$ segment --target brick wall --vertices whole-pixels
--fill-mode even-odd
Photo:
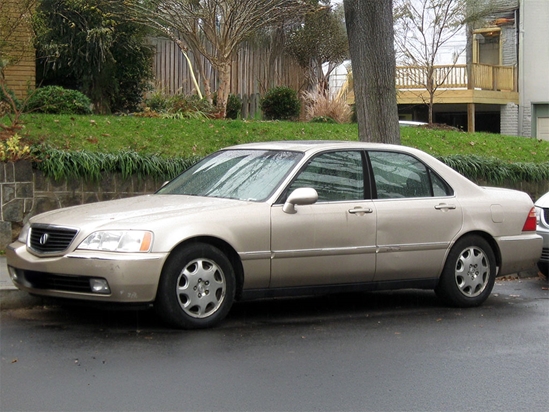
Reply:
[[[517,136],[519,127],[518,123],[519,117],[519,106],[514,103],[509,103],[506,105],[502,105],[500,113],[500,133],[503,135]]]

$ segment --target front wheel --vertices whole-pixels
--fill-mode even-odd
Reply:
[[[452,306],[463,307],[472,307],[480,305],[487,299],[491,292],[495,281],[496,269],[496,263],[494,253],[488,242],[479,236],[471,235],[458,240],[450,251],[438,284],[435,290],[438,297],[446,303]]]
[[[216,325],[226,316],[234,300],[235,290],[235,277],[233,268],[227,257],[217,248],[209,244],[195,243],[174,252],[168,259],[163,269],[159,284],[155,306],[157,312],[165,321],[174,326],[185,329],[207,328]]]

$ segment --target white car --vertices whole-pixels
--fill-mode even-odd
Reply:
[[[537,233],[543,237],[543,248],[541,257],[538,263],[538,267],[540,271],[545,277],[549,278],[549,191],[535,202],[537,221]]]
[[[153,304],[162,318],[178,328],[212,327],[226,315],[234,300],[291,295],[322,294],[345,291],[414,288],[434,289],[444,303],[461,307],[478,306],[489,297],[496,277],[535,267],[541,253],[542,239],[536,232],[536,219],[532,199],[521,191],[480,187],[425,152],[407,147],[356,142],[318,142],[304,141],[247,144],[228,148],[207,157],[153,194],[51,211],[31,218],[17,239],[6,251],[9,272],[16,287],[37,295],[98,301]]]

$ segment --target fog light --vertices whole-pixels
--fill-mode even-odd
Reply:
[[[94,278],[90,279],[90,286],[93,293],[106,294],[110,294],[110,289],[108,283],[105,279],[97,278]]]
[[[8,266],[8,271],[9,275],[13,282],[18,280],[18,277],[16,269],[14,267]]]

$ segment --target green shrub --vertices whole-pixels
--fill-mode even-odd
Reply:
[[[208,117],[215,112],[215,107],[205,99],[201,99],[196,95],[190,95],[186,96],[182,94],[176,94],[171,96],[160,92],[156,92],[146,99],[145,104],[148,109],[153,112],[163,114],[161,117],[176,118],[201,118]]]
[[[242,100],[239,96],[231,94],[230,94],[228,98],[226,110],[226,116],[224,117],[231,119],[237,119],[240,117],[242,105]]]
[[[171,97],[159,91],[156,91],[149,96],[145,101],[145,106],[149,108],[151,111],[158,112],[167,112],[170,105],[169,101]]]
[[[299,99],[295,90],[284,86],[280,86],[269,90],[265,96],[260,102],[264,117],[269,120],[290,120],[298,117],[300,113],[301,104]]]
[[[42,88],[37,89],[29,98],[24,109],[25,111],[29,111],[52,114],[91,114],[91,100],[78,90],[65,89],[59,86],[47,86]]]
[[[57,180],[71,178],[83,178],[94,181],[99,181],[103,173],[121,173],[124,178],[134,175],[141,177],[147,176],[162,180],[170,180],[200,160],[199,156],[192,155],[185,158],[165,158],[152,154],[142,154],[132,151],[121,151],[114,153],[110,153],[83,151],[71,151],[59,150],[46,145],[33,147],[32,155],[36,160],[35,167],[43,172],[46,176]]]

